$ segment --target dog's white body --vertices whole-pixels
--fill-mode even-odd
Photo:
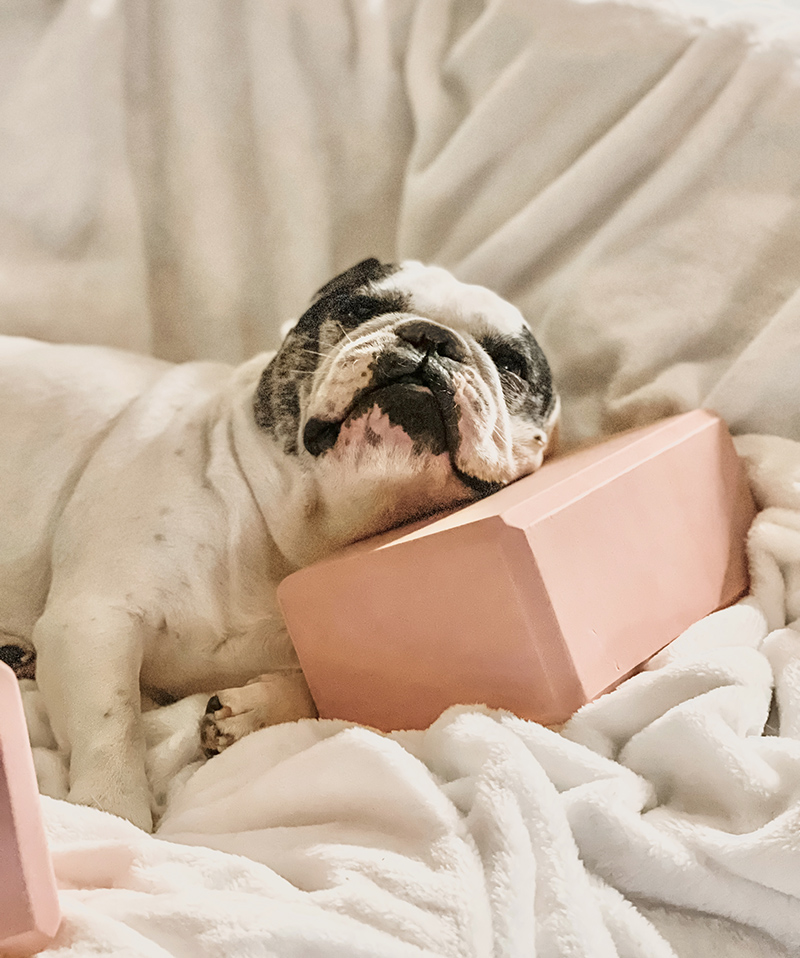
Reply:
[[[146,827],[150,814],[138,726],[139,684],[157,698],[240,686],[264,672],[298,667],[275,602],[274,588],[289,569],[272,543],[263,517],[237,461],[237,443],[252,441],[252,395],[268,356],[239,369],[200,363],[172,367],[154,360],[92,347],[57,347],[24,340],[0,339],[0,433],[5,453],[0,459],[0,609],[9,610],[2,623],[4,643],[32,638],[37,654],[37,676],[60,745],[71,752],[71,798],[124,814]]]
[[[476,497],[463,482],[502,484],[539,466],[558,410],[554,399],[533,424],[524,415],[511,422],[503,396],[509,393],[468,330],[478,321],[505,336],[519,331],[519,313],[492,294],[459,284],[443,271],[409,264],[398,270],[358,274],[321,298],[328,311],[313,324],[314,361],[307,331],[265,372],[269,356],[259,356],[237,368],[211,363],[171,364],[98,347],[56,346],[14,338],[0,340],[0,645],[34,646],[37,676],[59,744],[70,757],[70,799],[117,813],[148,829],[152,822],[140,722],[140,688],[156,700],[237,687],[262,674],[271,676],[240,701],[258,697],[257,718],[237,716],[234,700],[216,700],[215,730],[222,744],[261,724],[315,714],[275,600],[275,587],[288,572],[344,544],[416,515]],[[377,359],[394,348],[401,360],[413,351],[418,368],[445,369],[454,410],[448,447],[424,417],[412,443],[389,400],[371,406],[370,375],[396,405],[398,394],[427,402],[433,389],[409,376],[377,380]],[[345,297],[382,303],[381,311],[349,328],[329,312]],[[390,300],[396,289],[410,290],[413,303]],[[368,394],[356,411],[347,413],[360,389]],[[329,426],[334,433],[323,441],[313,437]],[[292,355],[310,367],[292,370]]]

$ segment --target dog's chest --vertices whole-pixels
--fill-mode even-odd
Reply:
[[[263,672],[298,666],[276,603],[275,588],[287,570],[232,449],[228,419],[220,413],[213,369],[210,385],[179,377],[179,367],[169,383],[167,378],[121,421],[92,459],[63,514],[53,543],[54,573],[49,601],[76,595],[104,595],[113,598],[112,607],[134,619],[142,653],[141,679],[144,687],[176,696],[240,684]]]

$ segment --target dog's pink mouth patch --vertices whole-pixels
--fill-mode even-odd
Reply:
[[[413,451],[414,442],[402,426],[392,423],[388,415],[378,405],[372,405],[368,410],[349,415],[342,425],[334,450],[343,452],[354,447],[361,446],[377,447],[386,446]]]
[[[379,448],[407,453],[411,455],[430,454],[438,455],[448,450],[443,423],[431,391],[426,387],[414,384],[393,384],[369,393],[358,399],[342,424],[332,453],[345,453],[359,447]]]
[[[481,497],[496,491],[505,483],[481,478],[459,467],[457,458],[461,443],[461,428],[462,405],[454,396],[434,394],[433,389],[406,376],[379,388],[366,390],[356,398],[343,420],[330,420],[313,417],[304,426],[303,442],[306,450],[314,456],[327,455],[337,459],[363,454],[371,449],[382,452],[398,452],[407,456],[431,458],[443,464],[465,486]]]
[[[407,448],[417,454],[428,453],[439,455],[448,451],[447,435],[440,410],[432,391],[426,385],[410,382],[395,382],[367,393],[357,399],[343,423],[339,442],[348,436],[373,446],[389,444]]]
[[[448,431],[439,403],[432,389],[421,383],[404,378],[374,389],[366,390],[355,398],[344,419],[338,422],[313,418],[307,422],[304,432],[304,446],[315,456],[352,447],[357,443],[369,447],[404,448],[416,455],[439,455],[452,452],[448,438],[450,434],[457,437],[457,429]]]

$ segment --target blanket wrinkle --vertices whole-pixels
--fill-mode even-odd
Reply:
[[[615,690],[614,696],[604,696],[586,705],[571,718],[562,731],[563,736],[587,745],[586,736],[600,753],[610,758],[617,758],[621,749],[638,733],[647,728],[672,709],[697,696],[702,696],[727,684],[747,685],[755,680],[762,688],[771,689],[772,675],[768,662],[756,650],[726,647],[691,656],[685,655],[655,671],[645,671],[633,676]],[[719,630],[742,618],[725,615],[726,610],[706,618],[706,629],[714,625]],[[717,631],[717,640],[726,632]]]
[[[775,693],[780,719],[780,730],[782,738],[800,739],[800,697],[796,691],[800,686],[800,633],[796,624],[795,628],[777,629],[768,636],[762,647],[763,652],[770,662],[776,676]]]
[[[199,13],[144,0],[105,3],[71,0],[18,14],[20,30],[0,30],[0,55],[7,81],[0,96],[0,229],[2,330],[60,341],[102,342],[176,359],[209,358],[237,361],[278,344],[279,329],[332,274],[367,255],[437,259],[464,279],[491,284],[523,309],[551,358],[563,400],[565,445],[704,402],[738,429],[800,438],[791,387],[800,341],[797,309],[790,305],[800,280],[796,250],[800,229],[797,52],[800,46],[797,9],[777,3],[745,6],[732,0],[664,0],[600,3],[581,0],[409,0],[380,5],[368,0],[336,0],[320,11],[306,0],[280,0],[267,9],[241,0],[210,0]]]
[[[748,547],[752,594],[758,598],[765,612],[772,631],[800,618],[800,480],[800,457],[797,444],[777,437],[747,435],[735,438],[737,451],[750,467],[755,498],[760,510],[749,532]]]
[[[0,30],[0,328],[57,341],[99,342],[181,359],[241,360],[278,344],[280,328],[331,275],[368,255],[437,259],[463,279],[489,284],[522,308],[550,359],[564,406],[564,446],[701,405],[731,423],[761,509],[749,537],[751,595],[691,627],[637,675],[583,710],[560,732],[482,708],[454,707],[426,730],[385,735],[337,722],[303,722],[259,731],[209,762],[197,755],[198,699],[147,712],[148,772],[162,820],[154,837],[103,813],[63,802],[67,779],[34,683],[23,688],[45,812],[66,921],[46,955],[252,956],[447,958],[622,955],[631,958],[777,958],[800,953],[800,419],[798,412],[800,246],[800,19],[796,5],[700,0],[337,0],[323,6],[304,0],[212,0],[192,8],[150,0],[66,0],[16,6]]]
[[[757,649],[761,646],[768,634],[766,617],[758,602],[751,596],[747,596],[728,608],[721,610],[696,622],[671,643],[645,663],[643,667],[645,671],[651,671],[680,660],[687,662],[720,647],[720,639],[724,638],[725,646],[737,645]]]
[[[443,746],[450,760],[460,753],[479,774],[460,778],[460,807],[482,861],[490,900],[496,902],[494,936],[510,954],[521,953],[525,943],[536,942],[536,953],[572,955],[613,954],[612,941],[589,892],[588,879],[582,866],[555,788],[531,752],[490,715],[462,711],[455,722],[443,727]],[[507,902],[514,903],[511,909],[497,906]]]
[[[710,691],[701,701],[693,699],[676,707],[631,740],[620,754],[619,760],[651,782],[656,790],[659,805],[667,804],[691,817],[713,821],[718,828],[737,833],[758,828],[760,823],[772,820],[792,797],[797,781],[797,769],[776,769],[770,761],[769,743],[762,754],[756,748],[742,749],[742,739],[761,736],[769,705],[761,690],[726,687]],[[681,742],[681,749],[675,749],[668,764],[659,759],[665,743]],[[752,722],[744,727],[748,710],[754,713]]]
[[[737,61],[741,51],[741,36],[722,32],[695,38],[673,63],[666,64],[663,76],[648,78],[650,89],[636,89],[634,102],[617,105],[621,115],[606,115],[607,128],[595,130],[592,141],[579,143],[574,158],[548,183],[542,184],[528,204],[501,220],[501,226],[459,266],[467,275],[472,264],[526,232],[528,253],[536,256],[536,273],[525,272],[526,285],[533,278],[545,286],[552,277],[558,285],[565,280],[559,270],[569,258],[568,275],[573,275],[597,254],[611,252],[622,237],[642,228],[678,197],[715,149],[708,126],[719,126],[721,136],[730,135],[730,112],[719,107],[742,67]],[[507,271],[494,281],[518,290],[519,277]],[[548,246],[530,247],[532,236],[548,241]],[[746,77],[741,85],[754,96]],[[747,104],[739,104],[738,117],[746,110]],[[506,271],[513,265],[506,256]]]
[[[617,955],[621,958],[633,958],[644,953],[651,958],[676,958],[676,953],[665,938],[656,929],[656,925],[645,918],[644,908],[635,906],[620,894],[616,889],[602,881],[599,876],[590,874],[591,883],[603,913],[604,920],[613,940]]]

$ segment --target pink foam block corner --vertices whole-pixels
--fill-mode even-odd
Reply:
[[[59,927],[60,914],[56,884],[42,820],[40,799],[19,688],[13,670],[0,662],[0,956],[29,956],[46,946]]]
[[[350,719],[380,729],[425,728],[449,705],[484,703],[548,725],[565,721],[575,710],[619,682],[698,619],[738,598],[748,588],[745,537],[756,510],[726,425],[714,414],[696,410],[623,435],[545,465],[536,473],[483,500],[455,512],[360,543],[286,578],[279,588],[279,602],[321,717]]]

